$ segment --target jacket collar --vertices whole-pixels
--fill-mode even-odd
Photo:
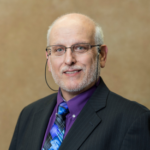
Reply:
[[[62,145],[61,145],[59,150],[77,150],[81,145],[87,138],[90,134],[96,127],[97,125],[101,123],[102,120],[100,116],[98,116],[96,112],[101,110],[105,108],[107,99],[109,92],[109,90],[104,83],[102,79],[101,78],[100,84],[94,93],[88,101],[80,113],[76,120],[72,126],[65,139],[63,140]]]
[[[34,150],[41,150],[41,148],[43,141],[44,137],[47,127],[50,117],[56,104],[57,98],[57,94],[55,94],[49,97],[47,97],[46,102],[44,102],[44,103],[34,115],[34,117],[32,127],[32,132],[31,130],[32,135],[31,135],[32,137],[31,146],[30,148]],[[43,101],[45,100],[41,100]]]

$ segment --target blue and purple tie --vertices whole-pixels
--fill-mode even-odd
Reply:
[[[47,137],[43,147],[42,150],[58,150],[63,140],[63,139],[65,132],[65,120],[66,116],[69,112],[68,107],[66,102],[62,102],[59,106],[58,109],[58,113],[56,113],[56,118],[54,123]]]

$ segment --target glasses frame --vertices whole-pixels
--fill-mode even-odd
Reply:
[[[65,54],[68,48],[70,48],[72,52],[74,52],[73,47],[80,44],[89,44],[89,49],[87,51],[90,49],[92,49],[94,47],[99,46],[100,48],[101,44],[96,45],[92,45],[88,43],[80,43],[72,45],[70,47],[67,47],[63,45],[51,45],[46,47],[46,51],[50,50],[50,54],[48,55],[51,55],[51,50],[47,48],[54,46],[61,46],[65,47],[65,52],[62,54]],[[61,54],[60,56],[62,56]]]

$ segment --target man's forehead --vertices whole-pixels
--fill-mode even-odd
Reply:
[[[72,30],[77,31],[75,30],[80,30],[84,32],[86,31],[87,32],[92,32],[92,34],[95,30],[94,26],[92,26],[92,25],[81,21],[75,20],[68,20],[70,21],[65,23],[63,22],[59,22],[55,25],[53,27],[51,31],[51,32],[55,32],[59,31],[70,30],[68,29]]]
[[[75,13],[70,13],[72,14],[68,14],[63,16],[56,20],[52,26],[52,30],[51,28],[52,31],[55,27],[55,29],[59,27],[59,28],[63,27],[62,28],[73,26],[79,26],[84,28],[85,28],[85,27],[90,29],[88,30],[94,30],[95,28],[95,22],[91,19],[88,17],[84,15]]]
[[[70,15],[67,15],[63,17],[62,17],[56,21],[51,30],[50,37],[50,38],[57,34],[57,33],[61,34],[60,33],[64,34],[63,33],[67,34],[72,33],[72,36],[74,31],[75,35],[78,31],[78,34],[85,34],[86,32],[86,35],[91,37],[92,35],[92,38],[95,32],[95,26],[94,22],[87,17],[83,15],[73,14]]]

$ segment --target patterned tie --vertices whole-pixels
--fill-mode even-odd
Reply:
[[[58,150],[62,142],[64,136],[65,130],[65,118],[66,116],[69,112],[68,107],[66,102],[62,102],[59,106],[58,111],[58,113],[56,113],[56,118],[54,123],[47,137],[43,147],[42,150]]]

